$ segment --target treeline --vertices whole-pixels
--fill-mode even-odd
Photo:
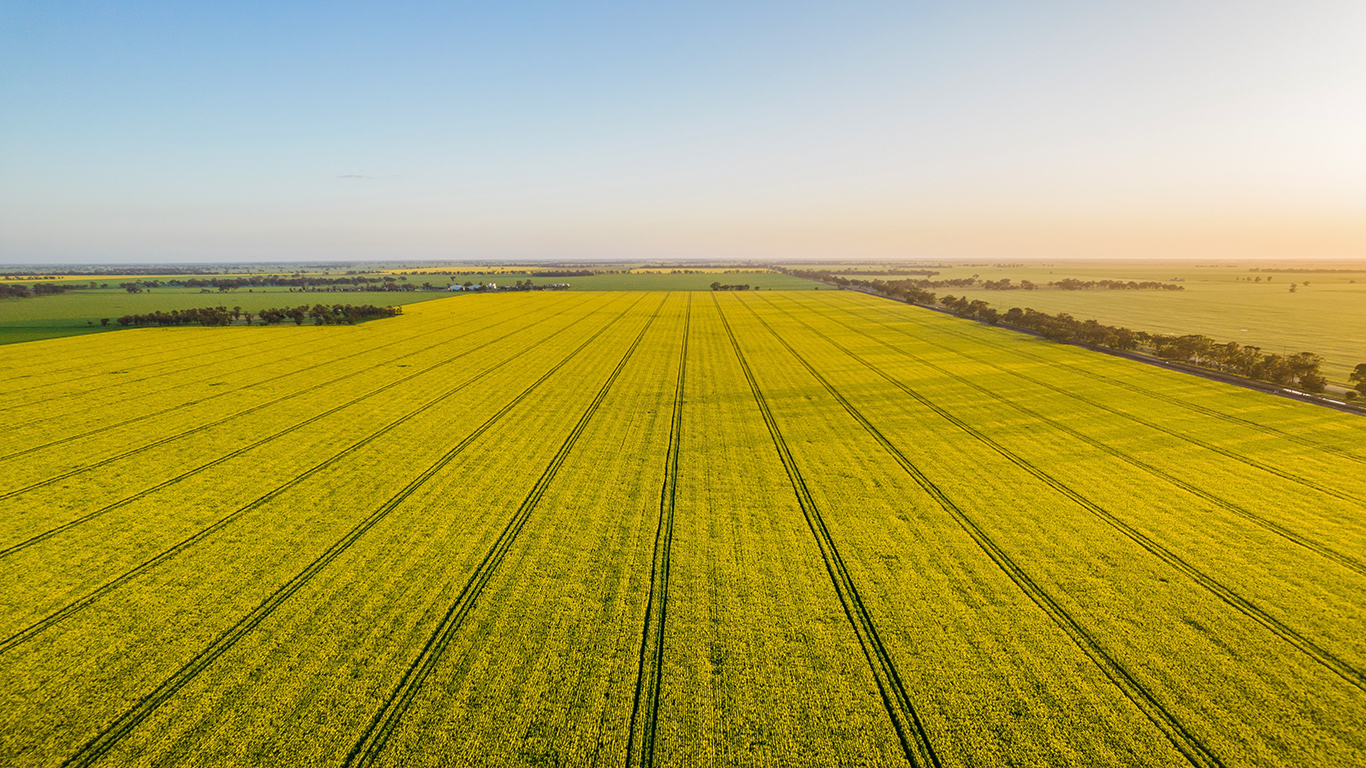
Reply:
[[[924,288],[920,287],[920,283],[927,283],[931,281],[899,280],[864,280],[851,278],[825,270],[808,270],[774,267],[775,270],[797,277],[833,284],[842,287],[850,287],[866,289],[907,302],[932,306],[936,305],[936,294]]]
[[[1250,268],[1249,272],[1278,273],[1361,273],[1366,272],[1366,269],[1354,268],[1320,269],[1318,268]]]
[[[1263,353],[1259,347],[1239,345],[1235,342],[1221,343],[1200,334],[1176,336],[1155,334],[1102,324],[1095,320],[1077,320],[1067,313],[1050,314],[1027,308],[1012,308],[1002,313],[979,300],[970,301],[962,297],[946,296],[939,303],[961,317],[976,317],[994,325],[1000,323],[1033,331],[1050,340],[1128,351],[1146,348],[1158,357],[1283,386],[1295,386],[1306,392],[1322,393],[1328,381],[1320,372],[1322,359],[1318,354],[1303,352],[1288,356]]]
[[[184,274],[215,274],[217,270],[211,267],[180,267],[165,265],[141,266],[121,265],[114,267],[84,267],[49,270],[39,273],[20,271],[0,274],[0,279],[52,280],[59,276],[89,276],[93,277],[110,276]]]
[[[524,273],[543,278],[583,277],[591,276],[597,273],[593,270],[585,269],[580,269],[576,270],[565,270],[543,271]]]
[[[288,287],[297,289],[324,288],[331,290],[345,289],[371,291],[415,291],[416,287],[406,283],[406,279],[387,275],[378,277],[359,277],[259,276],[197,278],[161,280],[155,279],[132,281],[118,284],[129,293],[138,293],[148,289],[166,287],[213,289],[223,292],[245,288],[268,287]]]
[[[1116,280],[1082,281],[1070,278],[1065,279],[1048,284],[1052,286],[1064,290],[1108,289],[1113,290],[1159,290],[1180,291],[1185,287],[1168,282],[1152,281],[1120,281]]]
[[[38,296],[55,295],[86,287],[82,284],[38,283],[31,286],[16,284],[6,284],[0,283],[0,298],[28,298]]]
[[[859,275],[917,276],[932,277],[941,273],[931,269],[888,268],[884,269],[866,268],[845,268],[830,271],[835,274]]]
[[[714,281],[709,286],[712,291],[746,291],[751,290],[750,284],[723,284],[718,281]],[[753,288],[758,291],[758,285]]]
[[[1036,290],[1048,288],[1072,291],[1100,289],[1115,290],[1155,290],[1182,291],[1185,287],[1170,282],[1150,281],[1128,281],[1112,280],[1086,281],[1070,278],[1040,284],[1025,279],[1017,283],[1008,278],[997,280],[982,280],[975,276],[967,278],[960,278],[941,280],[922,280],[912,281],[915,286],[922,289],[957,288],[967,288],[978,287],[988,290],[1002,291],[1017,290]]]
[[[274,308],[261,310],[254,314],[239,307],[228,308],[221,306],[126,315],[118,318],[117,323],[122,326],[183,326],[187,325],[226,326],[243,319],[246,325],[253,325],[253,318],[262,324],[277,325],[289,320],[300,326],[310,319],[317,325],[353,324],[374,319],[393,317],[402,314],[401,307],[388,307],[316,304],[311,308],[307,305],[290,308]]]
[[[933,297],[932,290],[948,288],[978,288],[997,291],[1020,290],[1036,290],[1042,288],[1052,288],[1066,290],[1106,289],[1111,290],[1159,290],[1182,291],[1185,287],[1168,282],[1103,280],[1095,281],[1084,281],[1071,278],[1040,284],[1027,280],[1022,280],[1017,283],[1008,278],[997,280],[983,280],[976,276],[938,280],[920,279],[863,281],[849,278],[844,275],[861,273],[850,270],[831,271],[827,270],[782,270],[792,275],[842,285],[860,285],[873,288],[884,293],[920,303],[934,304]]]
[[[1284,386],[1293,386],[1305,392],[1322,393],[1328,382],[1320,371],[1322,357],[1308,351],[1286,356],[1263,353],[1259,347],[1240,345],[1236,342],[1220,343],[1202,335],[1169,336],[1102,324],[1095,320],[1078,320],[1067,313],[1050,314],[1029,308],[1014,308],[1001,312],[982,300],[946,295],[942,299],[910,281],[853,280],[819,270],[782,270],[793,275],[877,293],[911,303],[947,309],[959,316],[979,319],[992,325],[1003,324],[1034,332],[1053,341],[1077,343],[1129,352],[1144,349],[1162,358]],[[1353,374],[1363,381],[1358,387],[1366,396],[1366,363]]]

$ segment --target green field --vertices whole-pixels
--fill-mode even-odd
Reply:
[[[397,318],[349,326],[142,329],[0,347],[0,410],[11,432],[0,454],[0,722],[3,765],[623,765],[632,766],[1363,765],[1366,749],[1366,420],[851,292],[595,292],[464,295],[413,305]]]
[[[339,304],[390,306],[403,305],[445,297],[444,293],[422,291],[324,292],[292,293],[282,286],[221,293],[203,293],[197,288],[157,288],[137,295],[118,288],[73,291],[63,294],[17,299],[0,299],[0,344],[6,344],[122,330],[115,321],[122,315],[218,306],[239,307],[247,311],[319,304]],[[101,326],[101,318],[111,318],[110,326]]]
[[[1336,383],[1345,384],[1349,370],[1366,361],[1366,263],[1338,264],[1328,268],[1360,270],[1353,272],[1252,272],[1267,265],[1249,263],[1236,266],[1194,266],[1190,263],[1062,262],[1056,264],[1000,267],[986,264],[940,268],[933,281],[978,276],[982,280],[1028,280],[1041,284],[1070,277],[1082,280],[1166,281],[1177,278],[1184,291],[1094,289],[1070,291],[1056,289],[997,291],[974,288],[937,288],[935,293],[981,299],[1002,310],[1018,306],[1051,313],[1066,312],[1080,319],[1095,319],[1102,323],[1170,335],[1201,334],[1222,342],[1232,341],[1279,354],[1312,351],[1324,357],[1323,373]],[[1261,276],[1262,283],[1243,281]],[[1298,284],[1295,293],[1289,291],[1291,283]],[[876,276],[849,275],[867,280]]]

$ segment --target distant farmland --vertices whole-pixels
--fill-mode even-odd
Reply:
[[[0,411],[9,433],[0,451],[0,763],[7,765],[1041,765],[1361,765],[1366,753],[1366,420],[1064,346],[857,293],[579,292],[468,296],[409,305],[401,317],[354,326],[145,329],[0,347]]]

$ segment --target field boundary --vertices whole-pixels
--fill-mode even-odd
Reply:
[[[883,644],[872,617],[861,597],[798,467],[732,330],[718,299],[712,294],[718,313],[759,410],[823,559],[834,588],[865,655],[889,717],[896,731],[907,760],[912,766],[941,766],[925,728],[906,690],[893,660]]]

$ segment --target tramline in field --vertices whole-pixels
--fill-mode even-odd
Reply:
[[[1047,342],[852,292],[538,293],[468,296],[409,305],[402,316],[355,326],[145,329],[0,347],[0,408],[12,429],[0,457],[0,684],[6,692],[0,758],[11,765],[236,764],[398,765],[994,765],[998,764],[1343,765],[1366,763],[1366,433],[1361,418]]]

